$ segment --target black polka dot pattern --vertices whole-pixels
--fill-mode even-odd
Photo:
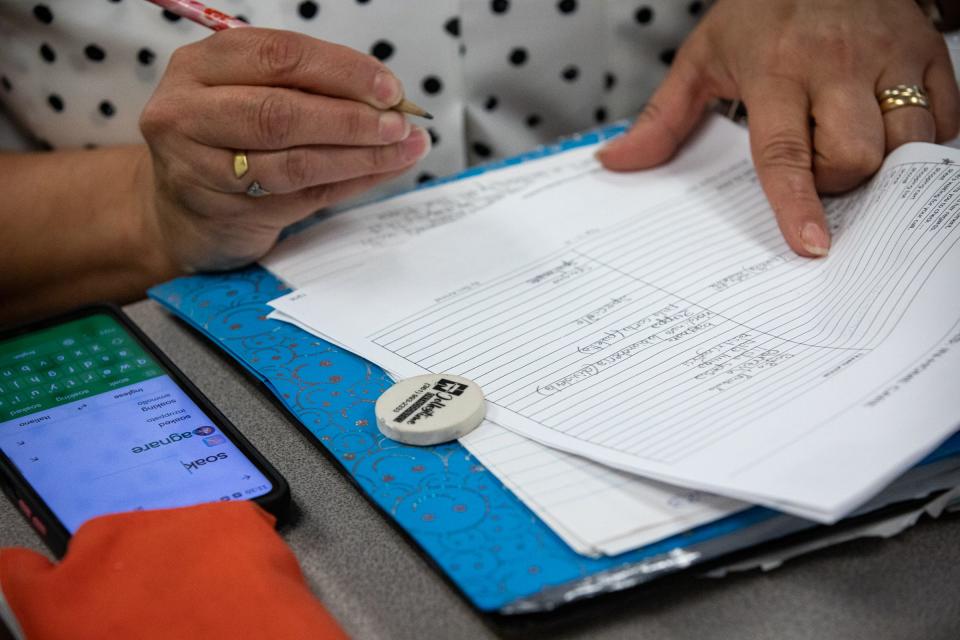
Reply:
[[[138,62],[142,65],[147,66],[151,65],[155,61],[156,55],[153,51],[148,48],[143,48],[138,51],[137,58]]]
[[[511,64],[515,66],[522,66],[528,61],[528,53],[526,49],[521,47],[516,47],[510,53],[508,59]]]
[[[394,46],[389,42],[385,40],[379,40],[373,44],[370,50],[371,55],[382,61],[388,60],[393,54],[395,50]]]
[[[62,112],[65,107],[63,100],[59,95],[55,94],[48,95],[48,104],[54,111],[58,112]]]
[[[428,76],[422,80],[422,87],[424,92],[430,95],[435,95],[441,92],[443,87],[442,82],[437,76]]]
[[[245,13],[256,26],[289,29],[358,49],[383,62],[405,80],[410,98],[437,113],[466,112],[470,117],[434,120],[426,130],[434,150],[401,180],[406,187],[466,168],[467,164],[513,155],[565,136],[636,113],[659,83],[686,31],[713,5],[705,0],[627,0],[623,2],[591,2],[587,0],[541,0],[539,4],[514,0],[474,0],[442,4],[410,3],[400,11],[388,0],[285,0],[273,3],[235,0],[219,0],[226,11]],[[187,41],[206,35],[189,21],[136,0],[91,0],[77,7],[62,0],[16,0],[23,33],[15,34],[15,48],[0,41],[0,97],[15,117],[25,114],[57,148],[139,139],[136,106],[146,101],[159,79],[169,53]],[[13,61],[11,51],[28,53]]]
[[[40,55],[43,60],[48,63],[54,63],[56,60],[56,53],[47,43],[43,43],[39,50]]]
[[[90,60],[96,62],[101,62],[106,58],[106,54],[102,48],[95,44],[90,44],[85,47],[84,52],[86,57]]]
[[[298,10],[300,17],[306,20],[310,20],[316,17],[319,11],[319,7],[316,2],[310,1],[305,1],[299,3]]]
[[[653,17],[653,10],[648,7],[644,6],[637,9],[634,15],[635,21],[640,24],[648,24],[652,21]]]
[[[444,25],[444,30],[449,34],[454,37],[460,37],[460,22],[459,18],[450,18]]]
[[[477,141],[472,144],[472,149],[475,154],[479,157],[484,158],[489,158],[492,154],[492,149],[486,144],[482,142]]]
[[[47,5],[39,4],[33,8],[33,14],[38,21],[44,24],[51,24],[53,21],[53,13]]]

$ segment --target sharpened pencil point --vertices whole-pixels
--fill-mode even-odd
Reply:
[[[434,116],[421,107],[410,101],[404,98],[400,103],[393,107],[394,110],[404,113],[429,119],[433,119]]]

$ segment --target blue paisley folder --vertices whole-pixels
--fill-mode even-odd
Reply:
[[[871,524],[890,510],[871,516],[872,508],[899,501],[903,509],[937,514],[953,496],[942,478],[960,469],[960,434],[954,436],[846,523],[827,527],[757,506],[619,555],[595,558],[578,555],[458,442],[429,447],[409,447],[385,438],[376,427],[372,403],[393,382],[381,368],[289,324],[267,318],[272,309],[266,304],[291,289],[259,265],[239,271],[179,278],[151,289],[150,296],[229,354],[268,389],[299,422],[318,447],[361,487],[367,498],[417,546],[477,610],[507,616],[541,612],[607,592],[623,590],[681,570],[717,568],[719,559],[742,558],[758,545],[848,529],[853,536],[869,534]],[[616,125],[503,161],[473,169],[433,184],[464,178],[602,140],[623,131],[623,125]],[[922,501],[926,488],[939,490]]]

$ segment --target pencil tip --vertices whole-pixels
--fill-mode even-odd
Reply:
[[[429,119],[433,119],[433,115],[428,112],[424,109],[409,100],[405,98],[398,104],[392,108],[395,110],[412,115]]]

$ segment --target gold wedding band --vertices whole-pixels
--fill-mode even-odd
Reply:
[[[929,109],[929,103],[928,98],[923,89],[917,85],[899,85],[885,90],[879,93],[877,97],[882,113],[886,113],[899,108],[913,106]]]
[[[246,152],[242,151],[236,151],[233,157],[233,170],[236,177],[238,179],[242,178],[249,170],[249,164]]]

